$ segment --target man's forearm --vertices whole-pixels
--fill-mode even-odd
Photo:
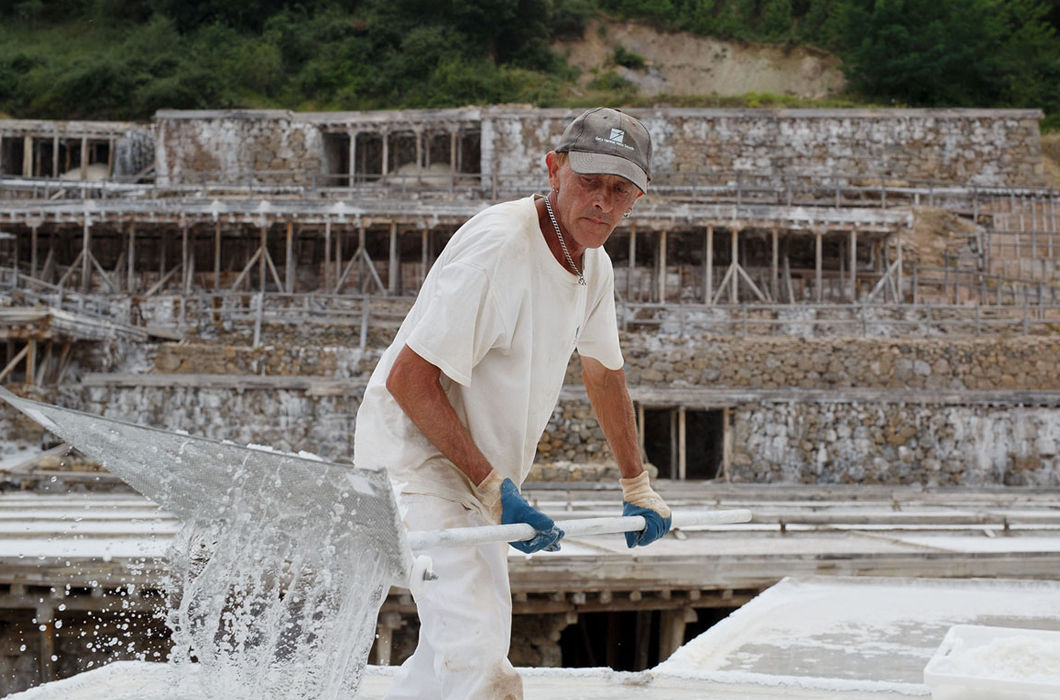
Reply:
[[[623,477],[628,478],[637,476],[644,470],[636,428],[636,421],[623,370],[610,370],[593,358],[582,357],[583,379],[594,413],[603,431]]]
[[[405,346],[399,354],[388,376],[386,387],[402,409],[417,428],[441,453],[466,474],[473,484],[479,485],[493,468],[475,443],[469,431],[460,420],[439,382],[441,373],[438,367],[430,363]]]

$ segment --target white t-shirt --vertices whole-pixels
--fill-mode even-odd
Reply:
[[[576,276],[557,263],[539,229],[535,196],[491,206],[465,223],[453,236],[427,276],[416,301],[370,378],[356,421],[354,458],[359,467],[386,468],[407,493],[430,493],[482,511],[466,477],[419,432],[384,386],[396,357],[405,345],[442,370],[441,384],[461,421],[468,427],[473,440],[500,476],[521,484],[531,467],[538,443],[558,400],[573,349],[615,370],[624,366],[618,340],[611,261],[603,249],[586,249],[583,260],[586,285],[579,285]]]

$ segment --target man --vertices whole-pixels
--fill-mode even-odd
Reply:
[[[356,423],[355,460],[362,466],[385,466],[401,487],[400,499],[406,524],[412,530],[527,522],[538,532],[533,541],[511,544],[526,553],[556,548],[563,534],[549,517],[529,505],[517,490],[531,467],[538,442],[556,404],[573,349],[579,350],[588,397],[621,471],[625,513],[645,516],[645,531],[626,534],[629,547],[648,544],[670,530],[670,510],[650,486],[640,458],[632,404],[626,386],[618,339],[611,262],[601,246],[649,185],[651,149],[650,135],[639,121],[614,109],[593,109],[581,115],[567,127],[556,149],[545,156],[551,192],[493,206],[470,219],[452,238],[426,278],[415,303],[369,381]],[[429,551],[437,577],[415,598],[421,625],[417,649],[401,669],[387,698],[521,700],[522,681],[508,660],[511,614],[506,544]]]

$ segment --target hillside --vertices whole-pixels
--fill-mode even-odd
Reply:
[[[700,36],[687,32],[666,32],[638,22],[598,19],[591,22],[580,39],[554,43],[553,49],[565,56],[569,64],[580,70],[577,85],[585,89],[609,71],[633,85],[641,96],[675,95],[686,96],[732,96],[761,93],[807,99],[831,98],[841,94],[846,84],[839,58],[826,52],[806,47],[742,42]],[[621,59],[624,51],[632,67],[616,63],[616,51]],[[637,57],[644,59],[639,67]]]

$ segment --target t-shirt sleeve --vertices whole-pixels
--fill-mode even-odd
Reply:
[[[470,384],[472,370],[491,348],[504,338],[504,325],[491,291],[487,275],[479,268],[461,263],[450,263],[440,270],[429,303],[406,339],[406,343],[413,351],[437,367],[453,381],[465,386]]]
[[[580,355],[591,357],[599,361],[607,368],[613,370],[622,369],[624,362],[619,342],[613,280],[613,271],[609,270],[607,282],[603,286],[602,292],[588,311],[587,317],[577,343],[577,348]]]

